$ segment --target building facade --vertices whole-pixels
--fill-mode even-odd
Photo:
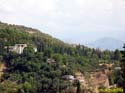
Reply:
[[[28,44],[15,44],[15,46],[9,46],[9,51],[10,51],[14,52],[18,54],[22,54],[25,47],[26,49],[27,45]]]

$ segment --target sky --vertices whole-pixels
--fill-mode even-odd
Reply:
[[[106,37],[110,37],[124,41],[125,41],[125,0],[0,0],[0,21],[7,23],[14,24],[23,25],[41,30],[42,32],[47,33],[66,42],[70,43],[85,44],[89,43],[101,38]]]

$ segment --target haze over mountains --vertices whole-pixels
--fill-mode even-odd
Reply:
[[[88,47],[97,48],[104,50],[109,49],[107,50],[111,50],[120,49],[121,50],[123,46],[123,45],[125,42],[122,41],[114,38],[108,37],[104,37],[106,38],[102,38],[95,41],[91,43],[87,44]]]
[[[78,43],[82,44],[90,42],[97,39],[101,37],[112,37],[121,40],[125,39],[124,34],[125,36],[125,19],[124,21],[125,13],[125,4],[124,0],[62,0],[13,0],[1,0],[0,5],[0,20],[6,23],[22,25],[39,29],[45,33],[49,34],[62,40],[67,42],[72,40],[72,42]]]

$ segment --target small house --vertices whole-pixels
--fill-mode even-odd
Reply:
[[[13,46],[6,47],[8,46],[4,47],[7,48],[8,48],[10,52],[14,52],[18,54],[22,54],[25,47],[26,49],[27,45],[28,44],[16,44]],[[35,52],[37,52],[37,48],[33,48]]]

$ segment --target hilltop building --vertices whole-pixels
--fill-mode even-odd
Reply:
[[[28,44],[15,44],[14,46],[10,46],[8,47],[9,51],[14,52],[18,54],[22,54],[25,47],[26,49],[27,45]],[[37,52],[37,48],[33,48],[35,52]],[[6,46],[5,48],[7,48]]]

